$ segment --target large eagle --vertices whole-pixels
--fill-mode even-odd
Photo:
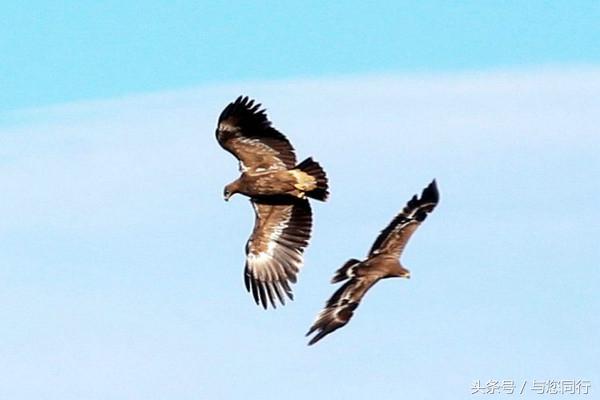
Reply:
[[[272,127],[264,109],[249,98],[240,96],[223,110],[218,120],[216,137],[220,145],[238,159],[241,177],[224,187],[224,197],[226,201],[237,192],[249,197],[255,212],[255,225],[246,245],[246,259],[244,277],[246,289],[252,293],[255,301],[266,309],[269,302],[275,309],[277,300],[285,305],[285,296],[294,299],[289,283],[296,283],[298,272],[303,263],[303,252],[308,243],[312,225],[312,215],[308,197],[323,201],[328,197],[328,182],[325,172],[318,163],[309,158],[297,164],[293,147],[284,135]]]
[[[367,291],[381,279],[396,277],[410,278],[410,271],[400,263],[399,258],[411,236],[436,206],[439,200],[439,194],[435,179],[423,191],[420,198],[415,195],[404,208],[378,236],[365,260],[350,259],[337,271],[332,279],[332,283],[347,281],[331,297],[327,302],[325,307],[319,314],[306,336],[318,332],[309,342],[310,346],[325,336],[347,324]]]

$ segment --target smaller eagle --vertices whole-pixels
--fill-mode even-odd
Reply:
[[[346,281],[331,297],[327,302],[325,307],[319,314],[306,336],[318,332],[309,342],[310,346],[332,332],[346,325],[368,290],[381,279],[396,277],[410,278],[410,271],[400,263],[399,258],[411,236],[439,202],[439,194],[436,181],[434,180],[423,190],[420,199],[415,195],[404,208],[379,235],[372,246],[366,259],[361,261],[352,258],[336,271],[331,283]]]
[[[266,308],[269,302],[275,309],[277,299],[285,305],[285,296],[294,299],[289,283],[295,283],[300,268],[303,264],[303,253],[310,237],[312,225],[312,213],[307,197],[325,201],[328,196],[328,182],[325,172],[311,157],[297,164],[294,149],[286,137],[273,127],[261,105],[246,97],[241,96],[227,106],[219,116],[216,137],[220,145],[238,159],[241,176],[224,188],[224,197],[227,201],[233,194],[240,193],[249,197],[255,212],[255,225],[246,245],[246,259],[244,277],[246,289],[251,292],[256,302]]]

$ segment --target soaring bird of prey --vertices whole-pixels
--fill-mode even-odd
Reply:
[[[331,283],[346,281],[331,297],[327,302],[325,307],[319,314],[306,336],[317,333],[309,342],[310,346],[332,332],[342,327],[348,323],[361,300],[369,289],[381,279],[396,277],[410,278],[410,271],[401,264],[399,259],[409,239],[426,217],[436,206],[440,198],[435,179],[423,190],[420,199],[415,195],[404,208],[379,235],[373,244],[366,259],[360,261],[352,258],[336,271]]]
[[[309,158],[297,164],[293,147],[285,136],[273,127],[261,105],[248,98],[240,96],[233,102],[226,106],[219,117],[216,135],[219,144],[238,159],[241,176],[224,188],[225,201],[237,192],[248,196],[255,212],[254,228],[247,242],[244,278],[246,289],[252,293],[255,301],[266,309],[269,303],[275,308],[277,298],[281,304],[285,304],[285,296],[293,299],[290,282],[295,284],[299,270],[303,264],[303,253],[310,237],[312,222],[312,213],[307,197],[325,201],[328,196],[328,182],[325,172],[317,162]]]

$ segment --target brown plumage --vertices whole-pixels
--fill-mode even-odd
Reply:
[[[260,104],[255,104],[253,100],[240,96],[235,102],[231,103],[224,109],[219,118],[216,136],[220,145],[235,156],[239,162],[239,168],[242,173],[238,179],[225,187],[224,195],[226,199],[236,193],[241,193],[251,197],[258,196],[289,195],[301,198],[310,197],[320,200],[325,201],[328,196],[328,185],[326,175],[318,163],[309,158],[296,165],[296,157],[292,146],[286,137],[272,126]]]
[[[434,179],[423,191],[420,198],[415,195],[404,208],[378,236],[365,260],[351,259],[338,269],[332,279],[332,284],[347,280],[332,296],[327,302],[325,307],[319,314],[306,336],[317,333],[309,342],[310,346],[325,336],[347,324],[366,293],[375,283],[382,279],[396,277],[410,278],[410,271],[402,266],[399,259],[407,242],[418,227],[434,209],[439,201],[439,193]]]
[[[266,308],[269,303],[275,308],[276,300],[285,305],[285,297],[293,299],[290,283],[296,282],[298,272],[303,263],[303,252],[308,243],[312,225],[312,213],[307,197],[325,201],[328,196],[328,181],[324,171],[317,162],[309,158],[296,165],[296,158],[293,147],[284,135],[271,126],[264,109],[249,98],[240,96],[223,110],[218,121],[216,137],[220,145],[239,160],[240,177],[224,188],[225,201],[237,192],[250,197],[255,213],[255,226],[246,246],[246,262],[244,279],[247,290],[251,292],[256,302]]]

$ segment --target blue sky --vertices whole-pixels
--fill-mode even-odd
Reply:
[[[526,11],[507,1],[500,7],[427,3],[327,9],[295,5],[241,6],[212,5],[209,10],[182,4],[175,10],[151,4],[141,9],[104,6],[111,17],[103,20],[90,4],[62,8],[5,5],[10,25],[0,24],[8,61],[0,64],[13,78],[2,75],[0,134],[0,398],[15,399],[301,399],[360,398],[463,399],[481,397],[469,395],[473,380],[505,379],[528,384],[526,398],[540,397],[529,390],[534,380],[590,379],[594,396],[599,386],[600,272],[598,268],[600,144],[600,85],[594,3],[529,3]],[[243,286],[243,247],[254,222],[251,209],[244,197],[222,202],[222,187],[238,175],[236,161],[214,141],[215,121],[223,106],[243,92],[264,103],[273,122],[294,142],[299,158],[313,156],[327,169],[333,193],[328,203],[314,203],[315,226],[293,302],[272,312],[257,308]],[[348,258],[364,256],[377,234],[408,200],[435,177],[441,190],[441,204],[413,237],[402,260],[412,271],[412,280],[387,280],[371,290],[350,324],[309,349],[303,335],[335,287],[328,283],[333,272]]]
[[[136,2],[107,1],[99,2],[63,2],[34,1],[6,3],[2,8],[0,30],[0,110],[20,108],[82,99],[107,98],[138,92],[187,87],[207,83],[381,72],[414,71],[441,71],[563,63],[595,63],[600,61],[599,27],[600,7],[596,1],[507,1],[491,4],[477,1],[452,2],[438,1],[406,2],[325,2],[317,1],[295,2],[164,2],[158,1]]]

